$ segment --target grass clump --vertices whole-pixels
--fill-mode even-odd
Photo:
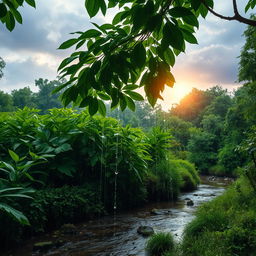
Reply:
[[[157,233],[151,236],[151,237],[148,241],[146,246],[146,250],[149,256],[163,256],[172,255],[170,254],[174,249],[174,241],[172,235],[169,233],[164,233],[160,232],[162,233]]]

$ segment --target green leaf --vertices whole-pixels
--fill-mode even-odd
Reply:
[[[99,60],[97,61],[95,61],[91,67],[91,71],[95,74],[99,72],[98,71],[100,70],[101,65],[101,61]]]
[[[17,162],[20,160],[19,156],[13,151],[12,150],[8,150],[9,154],[14,161]]]
[[[99,31],[95,29],[90,29],[81,34],[81,37],[80,35],[79,39],[94,38],[100,36],[102,33]]]
[[[105,16],[106,14],[107,7],[105,1],[104,0],[100,0],[100,8],[103,15]]]
[[[12,165],[11,165],[8,163],[1,161],[0,163],[4,165],[5,169],[6,167],[8,171],[15,172],[15,170]]]
[[[7,11],[6,20],[6,26],[9,31],[12,31],[14,29],[15,25],[15,20],[13,14],[9,11],[8,13]]]
[[[124,95],[127,105],[130,110],[135,111],[136,107],[134,101],[128,96]]]
[[[195,15],[192,14],[192,15],[182,17],[183,21],[188,24],[194,26],[198,28],[199,27],[199,23]]]
[[[175,62],[175,57],[171,49],[169,48],[167,48],[164,52],[164,58],[166,61],[168,65],[173,66],[174,66]]]
[[[62,152],[65,152],[71,150],[72,150],[72,148],[70,144],[66,143],[63,144],[55,149],[54,151],[57,155],[58,154]]]
[[[22,17],[20,13],[15,9],[12,9],[11,11],[18,23],[22,24]]]
[[[21,212],[17,210],[6,204],[2,203],[0,203],[0,209],[1,209],[14,217],[16,221],[17,220],[20,223],[24,225],[30,225],[30,224],[26,216]]]
[[[140,5],[135,5],[132,9],[132,20],[133,26],[132,30],[134,31],[138,31],[139,30],[144,26],[148,19],[149,18],[148,15],[145,10],[144,6]]]
[[[212,0],[205,0],[206,4],[211,8],[214,8],[214,1]],[[253,1],[254,1],[255,0],[253,0]],[[254,6],[255,6],[255,5],[254,4]]]
[[[58,68],[58,72],[63,68],[72,62],[79,57],[77,56],[73,56],[69,57],[63,60]]]
[[[106,94],[102,92],[98,92],[97,95],[103,100],[111,100],[110,96],[109,96]]]
[[[120,96],[120,101],[119,102],[121,111],[124,111],[127,106],[127,103],[123,95],[122,96],[121,98]]]
[[[72,46],[78,42],[78,39],[70,39],[66,41],[61,44],[58,49],[66,49]]]
[[[24,0],[16,0],[16,1],[20,6],[23,5]]]
[[[97,113],[99,104],[98,105],[98,100],[95,98],[90,98],[89,103],[89,114],[92,116]]]
[[[144,99],[139,93],[131,91],[125,91],[123,92],[130,96],[133,100],[139,101],[143,101]]]
[[[196,12],[198,10],[201,4],[201,1],[199,0],[191,0],[191,4],[192,10],[193,8]]]
[[[166,44],[170,45],[174,48],[181,51],[184,51],[184,39],[182,33],[177,25],[173,25],[172,23],[168,22],[167,22],[164,27],[163,30],[163,38],[161,44],[163,44],[164,47],[166,47]]]
[[[124,12],[118,12],[115,16],[112,21],[112,24],[115,25],[119,23],[122,19],[122,14],[123,16]]]
[[[72,79],[65,83],[55,88],[51,93],[54,94],[60,91],[66,87],[74,81],[77,79],[75,78]]]
[[[193,15],[193,14],[188,8],[182,7],[175,7],[171,9],[170,8],[169,13],[170,15],[176,18],[181,17]]]
[[[205,18],[206,17],[208,13],[208,10],[202,3],[199,8],[199,11],[202,17]]]
[[[193,34],[189,31],[185,30],[187,29],[182,29],[182,32],[185,40],[190,43],[193,44],[198,44],[197,40]]]
[[[85,6],[88,13],[90,17],[91,18],[95,16],[98,12],[100,7],[100,0],[86,0],[85,2]]]
[[[131,85],[127,85],[122,88],[122,90],[134,90],[138,88],[138,85],[133,84]]]
[[[103,116],[106,116],[106,107],[103,101],[99,100],[98,101],[98,109],[99,113]]]
[[[4,3],[0,3],[0,19],[6,16],[7,12],[7,9]]]
[[[146,57],[146,51],[143,45],[143,42],[142,44],[141,42],[136,45],[131,53],[131,56],[130,56],[132,64],[137,67],[141,68],[145,65]]]
[[[27,3],[28,4],[33,7],[36,8],[36,4],[34,0],[25,0]]]
[[[175,82],[176,82],[174,77],[172,73],[168,71],[167,73],[166,71],[166,85],[172,88],[173,87]]]

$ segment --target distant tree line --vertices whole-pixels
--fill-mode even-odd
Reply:
[[[10,94],[0,91],[0,112],[11,112],[17,110],[18,108],[22,108],[27,107],[40,109],[44,114],[48,109],[57,108],[61,108],[62,104],[59,98],[60,93],[52,94],[53,90],[63,82],[55,80],[51,81],[48,80],[40,78],[41,79],[35,80],[35,85],[39,88],[38,92],[32,92],[30,88],[28,87],[13,90]]]

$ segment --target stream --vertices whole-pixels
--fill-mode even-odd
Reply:
[[[114,216],[109,216],[86,222],[75,226],[75,229],[65,233],[58,233],[58,231],[32,239],[16,252],[12,252],[9,256],[29,256],[27,255],[39,256],[43,255],[52,256],[145,256],[144,250],[147,239],[137,233],[138,226],[149,226],[153,228],[155,232],[171,232],[177,241],[181,239],[185,225],[191,221],[194,217],[194,213],[197,207],[203,203],[211,200],[215,197],[223,193],[230,180],[222,178],[215,178],[209,180],[209,177],[202,177],[202,184],[199,185],[197,190],[190,192],[182,193],[177,202],[165,202],[148,204],[144,207]],[[52,241],[59,240],[58,245],[47,252],[43,252],[33,251],[33,244],[37,242]],[[186,202],[189,198],[194,202],[194,206],[187,206]],[[154,208],[154,214],[151,213]]]

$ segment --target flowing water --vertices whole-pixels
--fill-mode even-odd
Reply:
[[[31,240],[22,248],[15,252],[7,255],[19,256],[32,255],[71,256],[145,256],[144,248],[147,239],[137,233],[138,226],[152,226],[155,232],[171,232],[177,240],[181,239],[185,225],[191,221],[194,217],[194,213],[197,207],[203,203],[211,200],[215,197],[223,193],[228,181],[220,178],[210,182],[208,177],[204,177],[203,182],[195,191],[182,194],[177,202],[169,202],[149,204],[142,208],[131,211],[126,213],[118,214],[114,217],[110,216],[76,225],[75,230],[66,234],[56,232]],[[51,249],[47,252],[41,253],[32,250],[34,242],[49,241],[55,241],[59,239],[59,245]],[[186,202],[189,198],[194,202],[194,206],[187,206]],[[154,208],[154,214],[151,213]]]

